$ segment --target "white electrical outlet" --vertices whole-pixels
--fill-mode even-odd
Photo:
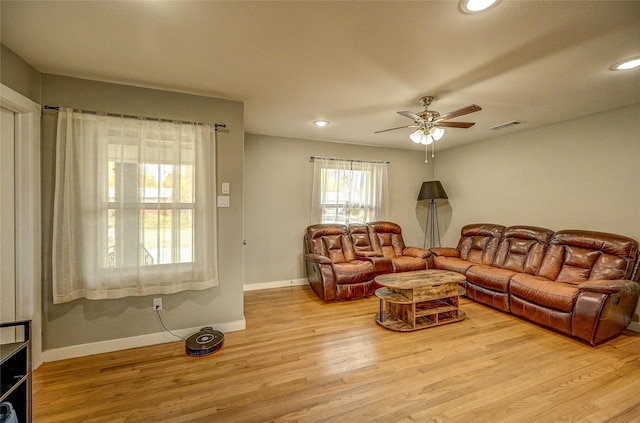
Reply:
[[[154,298],[153,301],[153,307],[154,311],[157,310],[161,310],[163,309],[162,302],[162,298]]]

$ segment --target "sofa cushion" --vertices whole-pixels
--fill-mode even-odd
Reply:
[[[466,278],[468,282],[472,283],[497,292],[507,293],[510,279],[517,273],[511,270],[497,268],[484,265],[474,265],[467,270],[466,274]]]
[[[373,279],[375,275],[374,272],[374,265],[370,262],[355,260],[345,263],[334,263],[333,265],[335,276],[335,282],[339,284],[369,281]]]
[[[333,263],[344,263],[353,261],[356,257],[353,248],[346,235],[332,235],[322,237],[323,242],[328,256]]]
[[[493,265],[495,267],[511,270],[519,273],[536,274],[543,260],[547,245],[553,233],[550,229],[529,226],[513,226],[504,230],[496,254]]]
[[[572,312],[580,290],[576,285],[568,284],[549,280],[539,276],[533,276],[525,274],[516,274],[511,279],[509,286],[509,291],[510,295],[523,299],[531,303],[545,307],[565,312]]]
[[[426,270],[427,267],[425,259],[407,256],[400,256],[402,257],[391,258],[394,273],[421,270]]]
[[[466,296],[474,300],[493,307],[506,312],[510,312],[510,297],[508,293],[499,292],[494,290],[484,288],[484,287],[471,283],[466,283]]]
[[[457,248],[460,252],[460,258],[469,262],[479,264],[492,265],[500,237],[505,227],[501,225],[489,224],[471,224],[463,227],[461,231],[461,237]]]
[[[438,256],[434,258],[434,264],[437,269],[454,271],[462,274],[466,274],[467,270],[475,264],[475,263],[469,261],[454,257],[446,257]]]
[[[568,335],[572,335],[572,313],[557,310],[549,307],[541,306],[514,296],[510,296],[509,301],[509,306],[510,310],[513,314],[524,318],[553,329],[560,332]]]
[[[373,246],[371,244],[368,227],[366,224],[349,224],[348,228],[352,243],[357,255],[358,252],[369,252],[374,250]]]
[[[328,247],[335,250],[342,247],[342,237],[348,234],[346,225],[336,224],[317,224],[308,227],[305,234],[305,252],[311,253],[326,257],[331,259]],[[344,254],[342,254],[343,258],[337,257],[341,262],[347,261],[344,258]],[[336,255],[337,251],[333,251],[333,255]]]
[[[589,280],[610,279],[631,279],[635,259],[638,253],[638,244],[635,240],[622,236],[604,233],[588,231],[567,230],[558,232],[553,235],[538,274],[544,278],[575,284]]]
[[[384,257],[389,257],[394,258],[400,256],[402,251],[403,247],[398,248],[394,241],[398,239],[390,233],[377,233],[376,238],[378,246]]]

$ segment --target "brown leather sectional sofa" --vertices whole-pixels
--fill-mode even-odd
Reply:
[[[363,224],[320,224],[309,226],[306,230],[304,240],[304,250],[308,281],[314,292],[325,301],[340,300],[369,296],[379,287],[374,281],[375,275],[426,269],[430,252],[424,249],[405,246],[400,226],[394,223],[380,221]]]
[[[630,238],[606,233],[576,230],[553,231],[544,228],[525,226],[506,227],[493,224],[471,224],[462,228],[457,248],[431,248],[433,267],[463,273],[466,277],[467,296],[477,301],[532,321],[594,345],[619,334],[630,324],[640,293],[640,258],[638,242]]]

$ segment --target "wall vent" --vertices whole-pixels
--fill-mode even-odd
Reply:
[[[498,130],[505,129],[505,128],[525,123],[525,121],[518,120],[515,120],[508,122],[489,128],[489,130]]]

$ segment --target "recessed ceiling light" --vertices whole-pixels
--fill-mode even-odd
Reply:
[[[636,58],[627,59],[612,66],[610,70],[627,70],[635,68],[640,66],[640,57],[634,57]]]
[[[314,124],[319,127],[324,127],[328,125],[329,123],[328,121],[322,120],[317,120],[319,121],[314,121]]]
[[[475,13],[483,11],[491,7],[497,3],[497,0],[462,0],[461,5],[462,10],[467,13]]]

